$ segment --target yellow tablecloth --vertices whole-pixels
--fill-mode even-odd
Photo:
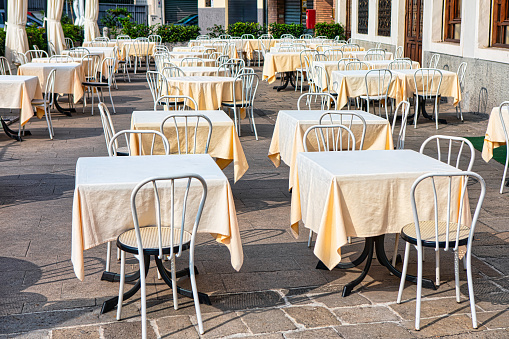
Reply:
[[[387,69],[389,68],[389,64],[394,60],[377,60],[375,61],[363,61],[366,63],[370,66],[370,69]],[[411,61],[412,67],[413,70],[420,68],[420,66],[419,62],[413,61]]]
[[[218,74],[217,73],[219,69],[219,67],[201,67],[197,66],[199,67],[180,67],[180,69],[184,72],[186,76],[217,76]],[[222,69],[219,75],[220,76],[224,76],[226,72]]]
[[[123,59],[124,61],[127,56],[136,56],[135,45],[134,41],[126,41],[121,43],[121,46],[119,46],[119,50],[122,61]],[[141,42],[138,48],[141,52],[141,56],[151,55],[155,52],[154,51],[156,44],[155,42]],[[129,50],[128,54],[127,50]]]
[[[268,156],[277,168],[282,160],[290,167],[289,178],[289,190],[294,186],[296,178],[296,160],[299,152],[304,152],[303,136],[307,129],[314,125],[318,125],[321,116],[326,110],[283,110],[278,113],[270,146]],[[366,131],[363,150],[390,150],[394,149],[390,123],[385,119],[363,111],[355,111],[366,120]],[[351,129],[356,139],[356,149],[360,149],[360,144],[362,133],[362,122],[356,117],[352,122]],[[308,149],[311,151],[316,150],[316,138],[313,136],[308,138]],[[343,125],[350,127],[350,118],[343,119]]]
[[[189,76],[185,77],[174,77],[168,78],[168,83],[171,96],[172,95],[183,95],[188,96],[196,100],[199,110],[216,110],[221,108],[221,102],[233,100],[232,86],[235,82],[237,86],[238,99],[240,99],[241,86],[241,82],[236,80],[232,77],[202,76]]]
[[[203,52],[192,52],[194,51],[176,52],[174,51],[169,53],[170,57],[170,58],[181,59],[190,57],[201,58],[203,57]]]
[[[216,60],[214,59],[201,59],[203,60],[203,67],[212,67],[216,67]],[[169,61],[176,65],[176,66],[181,67],[182,58],[171,58],[173,59],[169,59]],[[202,67],[202,66],[195,66],[198,67]]]
[[[261,50],[260,40],[258,39],[244,39],[243,41],[243,45],[242,50],[245,54],[247,59],[252,60],[253,60],[255,56],[254,53],[256,50]],[[271,39],[270,42],[269,50],[277,44],[279,43],[279,39]]]
[[[172,52],[193,52],[193,51],[193,47],[174,47],[172,50]],[[212,47],[211,43],[210,45],[201,45],[206,49],[212,49],[216,50],[216,48]],[[196,50],[194,50],[194,51],[198,51]]]
[[[360,50],[362,51],[352,51],[344,52],[343,56],[345,57],[343,58],[356,58],[362,61],[364,61],[367,51]],[[386,52],[385,55],[385,60],[393,60],[393,53],[391,52]]]
[[[366,70],[361,70],[357,71],[332,71],[331,83],[337,83],[337,86],[332,88],[338,93],[337,102],[338,108],[344,107],[347,103],[349,97],[356,97],[367,94],[366,92],[365,77],[368,71]],[[388,94],[392,98],[399,98],[400,92],[398,78],[393,74]],[[370,95],[375,95],[378,91],[378,74],[372,74],[368,77],[369,85]]]
[[[482,157],[487,163],[493,156],[493,150],[498,147],[505,145],[506,141],[503,129],[500,118],[499,111],[500,113],[499,107],[494,107],[491,112],[488,123],[487,129],[485,135],[483,147],[482,152]],[[509,120],[507,111],[507,107],[505,107],[504,111],[504,121],[505,125],[509,133]]]
[[[318,234],[313,253],[331,270],[341,261],[341,247],[347,244],[347,237],[369,237],[393,233],[399,233],[404,225],[414,222],[411,205],[410,194],[412,183],[421,175],[432,172],[462,172],[454,167],[414,151],[406,150],[378,151],[374,150],[358,152],[317,152],[299,153],[297,160],[297,180],[292,191],[291,214],[291,228],[295,236],[299,235],[298,223],[301,219],[305,226]],[[416,199],[420,220],[434,220],[432,188],[416,190]],[[447,196],[449,179],[445,178],[438,178],[435,183],[440,196]],[[465,195],[463,220],[465,225],[469,226],[471,222],[470,209],[467,195]],[[458,179],[453,186],[452,196],[459,200],[459,187],[462,180]],[[439,204],[439,215],[444,215],[448,204],[445,200]],[[459,202],[452,207],[452,215],[459,215]]]
[[[234,178],[235,182],[242,177],[249,167],[232,119],[222,111],[215,110],[213,111],[192,111],[188,113],[202,114],[208,117],[212,123],[212,131],[208,154],[216,159],[218,165],[222,170],[233,161],[234,167]],[[159,130],[162,122],[164,118],[174,113],[177,114],[180,112],[162,111],[136,111],[132,113],[131,125],[131,129],[138,130]],[[170,151],[175,154],[178,149],[175,128],[172,119],[166,121],[164,133],[168,138],[170,145]],[[198,127],[197,138],[199,142],[197,146],[197,153],[203,153],[208,133],[208,125],[202,118]],[[145,139],[147,143],[143,143],[142,151],[149,155],[152,145],[151,140]],[[138,140],[134,137],[135,141],[131,145],[131,153],[138,156],[139,149]],[[163,146],[159,139],[155,145],[154,154],[163,154]],[[188,140],[190,145],[194,145],[194,127],[188,129]],[[179,132],[181,148],[185,149],[185,137],[184,128]]]
[[[34,114],[31,102],[34,99],[43,99],[41,88],[39,84],[39,78],[35,76],[0,75],[0,108],[20,109],[20,120],[22,125],[25,125]]]
[[[441,70],[442,74],[442,82],[440,86],[440,94],[445,97],[454,97],[453,105],[455,106],[462,100],[462,96],[459,83],[458,77],[455,72]],[[396,98],[398,103],[403,100],[407,100],[412,97],[415,91],[414,76],[415,70],[393,70],[393,77],[397,76],[400,89],[400,97]],[[422,90],[422,77],[418,73],[417,82],[417,87]],[[439,81],[439,77],[437,76],[433,83],[435,87],[432,91],[436,91]]]
[[[77,103],[84,93],[82,83],[85,78],[84,73],[84,69],[81,63],[28,63],[20,66],[18,69],[18,75],[29,75],[38,77],[41,90],[45,90],[47,78],[52,69],[56,69],[55,80],[55,88],[54,86],[55,93],[72,94],[74,99],[74,103]]]
[[[300,52],[283,52],[279,53],[266,53],[264,62],[263,71],[263,80],[267,80],[269,83],[273,83],[276,79],[276,73],[287,72],[292,72],[296,70],[301,67],[300,56]]]
[[[95,157],[78,159],[76,167],[76,184],[74,194],[72,214],[72,261],[76,275],[80,280],[84,280],[84,250],[94,247],[106,242],[115,240],[120,233],[133,228],[130,199],[133,188],[144,179],[157,176],[170,176],[189,173],[199,174],[206,180],[208,192],[198,229],[198,233],[210,233],[218,242],[227,246],[230,252],[233,269],[239,270],[243,262],[243,253],[233,196],[227,178],[209,155],[176,155],[160,156],[126,157]],[[141,226],[155,224],[154,208],[140,202],[145,208],[139,208],[139,218]],[[188,201],[200,200],[202,190],[190,188]],[[163,199],[170,196],[163,191],[169,190],[169,185],[157,185]],[[163,212],[162,218],[163,224],[168,224],[169,212]],[[182,191],[186,185],[177,185],[176,192]],[[194,213],[196,206],[189,207],[189,212]],[[191,222],[184,227],[189,230],[193,227]],[[142,194],[147,200],[153,197]],[[162,206],[170,203],[162,200]],[[177,221],[181,212],[177,211]],[[154,206],[151,200],[150,206]]]

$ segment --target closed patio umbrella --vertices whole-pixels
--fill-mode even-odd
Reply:
[[[7,25],[5,46],[5,51],[6,57],[10,60],[12,60],[12,51],[16,51],[21,53],[25,53],[29,49],[28,44],[28,40],[25,28],[27,21],[27,0],[9,0],[7,6],[8,20],[6,24]]]
[[[99,0],[87,0],[85,7],[85,23],[84,27],[85,35],[85,41],[91,41],[95,39],[99,34],[99,28],[97,23],[99,11]]]
[[[59,54],[65,49],[65,39],[63,31],[60,20],[61,20],[63,5],[65,0],[47,0],[47,16],[45,19],[47,22],[47,33],[48,41],[52,42],[55,47],[56,53]]]

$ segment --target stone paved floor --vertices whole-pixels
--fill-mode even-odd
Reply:
[[[212,306],[202,305],[205,333],[203,337],[324,338],[409,338],[418,337],[491,338],[508,337],[509,273],[509,231],[508,193],[499,196],[498,187],[504,166],[494,162],[485,163],[477,152],[474,170],[485,178],[489,188],[478,226],[473,260],[479,329],[471,329],[465,274],[461,272],[462,303],[456,304],[450,257],[443,256],[442,284],[437,291],[424,290],[421,332],[413,331],[415,286],[408,283],[403,295],[407,301],[398,306],[395,302],[399,280],[375,263],[364,282],[347,298],[340,297],[342,286],[359,274],[359,269],[324,271],[315,269],[317,259],[306,245],[307,233],[295,240],[289,231],[290,195],[287,190],[288,167],[275,168],[266,156],[277,112],[295,107],[299,93],[289,90],[278,93],[262,81],[256,103],[257,123],[260,139],[256,141],[245,123],[241,140],[251,168],[237,184],[232,184],[246,259],[240,272],[235,272],[229,264],[229,254],[226,248],[217,244],[207,235],[200,236],[196,251],[199,289],[212,297]],[[136,338],[140,335],[139,295],[128,301],[123,308],[124,320],[115,322],[115,311],[100,316],[100,306],[104,300],[117,294],[118,284],[99,281],[105,262],[105,245],[86,251],[86,278],[82,283],[74,276],[70,262],[71,216],[75,164],[78,157],[107,155],[99,115],[91,116],[89,107],[83,115],[80,110],[70,118],[54,113],[55,141],[48,140],[44,122],[33,118],[27,127],[34,133],[20,144],[0,134],[0,233],[0,338]],[[150,320],[149,337],[198,338],[193,301],[181,296],[179,311],[174,311],[170,296],[171,291],[158,279],[152,268],[148,280],[148,316]],[[113,118],[117,130],[129,128],[131,111],[152,108],[152,101],[144,76],[139,73],[130,84],[119,80],[119,90],[113,93],[117,111]],[[440,126],[439,134],[463,136],[483,136],[488,117],[466,113],[463,124],[452,114],[444,114],[450,124]],[[421,121],[417,129],[408,128],[406,148],[417,150],[425,138],[436,133],[433,123]],[[346,256],[360,252],[361,244],[358,240],[343,250]],[[426,261],[425,273],[432,277],[434,260]],[[224,171],[232,182],[232,167]],[[454,112],[451,106],[443,105],[442,111]],[[426,257],[432,258],[431,250]],[[185,265],[185,258],[179,263]]]

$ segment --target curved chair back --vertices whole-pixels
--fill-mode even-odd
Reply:
[[[88,81],[96,81],[97,77],[98,69],[101,63],[101,57],[98,55],[92,55],[94,54],[89,55],[87,54],[81,58],[83,66],[84,66],[85,70],[85,79]]]
[[[98,105],[100,113],[101,120],[106,144],[107,149],[108,148],[111,140],[116,133],[112,121],[110,113],[105,103],[101,102]],[[118,149],[118,142],[116,142],[112,145],[117,149]]]
[[[436,153],[432,152],[432,156],[436,156],[437,160],[444,162],[459,169],[461,165],[465,165],[464,163],[463,150],[466,145],[469,149],[470,157],[467,158],[468,164],[466,170],[471,171],[475,158],[475,151],[473,145],[468,139],[461,137],[438,135],[434,135],[425,140],[422,144],[419,152],[424,155],[427,145],[432,141],[436,141]]]
[[[395,59],[389,63],[388,69],[391,70],[399,70],[412,69],[412,62],[408,60],[404,59]]]
[[[137,141],[136,142],[138,146],[138,155],[144,155],[143,149],[143,140],[149,139],[151,143],[150,153],[145,155],[153,155],[155,142],[156,142],[156,137],[160,137],[162,141],[165,155],[170,155],[170,148],[169,143],[167,139],[162,133],[158,131],[148,130],[122,130],[111,137],[110,141],[108,145],[108,152],[109,156],[117,156],[117,151],[118,139],[122,136],[124,136],[128,151],[130,157],[133,150],[131,147],[133,142]],[[143,138],[144,135],[148,138]]]
[[[434,54],[432,54],[432,55],[429,62],[429,68],[437,68],[440,57],[440,54],[436,53]]]
[[[107,47],[108,43],[107,41],[91,41],[90,43],[89,41],[89,46],[92,47]]]
[[[100,76],[99,81],[104,81],[105,79],[110,87],[113,83],[113,78],[115,71],[115,66],[116,62],[114,57],[109,57],[103,59],[100,65]]]
[[[188,96],[180,95],[163,95],[157,99],[157,104],[160,105],[164,104],[169,109],[177,111],[184,111],[193,110],[198,111],[198,105],[196,101],[192,98]]]
[[[81,47],[75,47],[71,49],[68,54],[70,57],[74,57],[81,58],[85,56],[90,54],[90,52],[87,48]]]
[[[308,128],[305,133],[303,138],[304,152],[309,152],[308,145],[309,144],[313,145],[310,139],[308,143],[308,136],[314,132],[316,140],[316,151],[320,152],[337,151],[355,151],[356,141],[353,133],[347,126],[337,125],[315,125]]]
[[[68,50],[72,49],[73,47],[74,49],[74,43],[72,39],[68,38],[64,38],[65,44],[65,48]]]
[[[349,71],[352,70],[369,70],[370,68],[369,64],[366,63],[361,61],[350,61],[346,63],[345,70]]]
[[[116,37],[118,41],[119,40],[129,40],[131,39],[129,35],[128,35],[123,34],[119,35]]]
[[[313,61],[328,61],[328,59],[326,55],[322,53],[321,53],[318,52],[313,55]]]
[[[195,39],[198,40],[210,40],[210,37],[207,35],[200,35]]]
[[[158,99],[162,96],[167,94],[168,90],[168,86],[166,77],[161,72],[153,71],[147,71],[146,76],[147,81],[153,99],[154,105],[154,110],[156,110],[158,105],[159,101]]]
[[[404,145],[405,141],[407,121],[410,109],[410,103],[407,101],[401,101],[396,108],[393,119],[392,128],[392,135],[394,136],[395,129],[396,123],[396,119],[400,111],[401,113],[401,124],[399,132],[397,141],[395,145],[395,149],[404,149]]]
[[[171,67],[164,67],[161,72],[168,80],[168,78],[177,77],[185,77],[185,73],[178,67],[174,66],[169,66]]]
[[[329,49],[325,49],[323,54],[327,57],[328,61],[338,61],[342,59],[343,59],[343,52],[341,49],[337,48],[327,48]]]
[[[208,117],[202,114],[187,113],[185,114],[173,114],[168,116],[162,121],[160,129],[161,133],[167,135],[174,130],[176,137],[176,141],[178,148],[178,154],[197,154],[199,150],[198,147],[202,144],[198,137],[199,132],[198,128],[201,122],[207,124],[208,128],[207,137],[203,151],[204,155],[208,153],[212,132],[212,123]],[[166,126],[166,134],[165,131],[165,124]]]
[[[47,44],[48,51],[50,56],[58,54],[56,52],[56,50],[54,44],[50,41],[48,41]]]
[[[232,86],[233,92],[233,100],[234,106],[239,107],[249,107],[253,106],[255,97],[259,82],[259,78],[257,74],[253,73],[236,74],[235,81],[240,81],[241,83],[240,93],[238,93],[237,86]]]
[[[315,64],[313,68],[314,86],[315,84],[316,91],[317,93],[328,92],[329,84],[329,76],[324,66]]]
[[[40,50],[27,50],[29,51],[25,52],[25,56],[27,61],[30,62],[35,58],[48,58],[48,55],[46,51]]]
[[[52,63],[52,62],[57,63],[69,63],[74,62],[73,58],[68,55],[53,55],[49,58],[49,62]]]
[[[414,79],[415,93],[420,96],[424,97],[426,99],[438,98],[438,93],[439,95],[443,76],[441,71],[437,69],[433,68],[420,68],[415,71],[414,75]],[[418,77],[421,80],[419,85],[417,81]]]
[[[404,54],[404,51],[403,46],[398,46],[396,49],[395,53],[394,58],[397,59],[403,58]]]
[[[340,47],[343,52],[354,51],[360,51],[360,46],[357,44],[352,43],[348,43]]]
[[[350,62],[356,61],[360,61],[359,59],[355,58],[341,58],[338,62],[337,69],[341,71],[342,70],[346,70],[346,65]]]
[[[312,110],[312,104],[313,98],[316,103],[318,98],[320,105],[320,110],[336,108],[337,104],[336,100],[331,94],[327,93],[303,93],[299,98],[297,102],[297,109],[301,111],[301,100],[304,99],[306,100],[305,104],[307,105],[308,110]],[[334,105],[331,107],[331,103]]]
[[[181,64],[180,62],[181,67],[203,67],[204,65],[204,61],[202,58],[194,57],[186,57],[182,59]]]
[[[11,67],[9,61],[4,57],[0,57],[0,75],[12,75]]]
[[[148,40],[149,42],[153,42],[157,44],[158,45],[162,43],[162,37],[160,35],[154,34],[148,36]]]
[[[245,67],[245,63],[244,60],[240,59],[230,59],[226,62],[222,63],[219,67],[218,73],[219,75],[219,70],[223,70],[226,75],[226,76],[235,77],[239,74],[240,70]]]
[[[458,80],[460,85],[460,89],[462,93],[464,89],[465,76],[467,65],[467,63],[466,62],[462,62],[459,66],[457,72]]]
[[[324,113],[323,113],[319,120],[319,125],[341,125],[347,127],[352,131],[352,125],[360,123],[362,126],[362,132],[360,142],[358,149],[363,151],[366,131],[366,122],[363,116],[358,113],[354,111],[329,111]]]
[[[506,121],[509,121],[509,101],[505,101],[500,104],[499,109],[499,117],[502,127],[503,130],[506,143],[506,158],[503,177],[502,180],[500,190],[500,194],[502,194],[506,179],[508,164],[509,166],[509,137],[507,128],[506,123]]]
[[[366,54],[364,60],[367,61],[378,61],[385,60],[385,50],[379,48],[375,48],[373,49],[369,49]]]
[[[54,88],[55,84],[56,69],[52,69],[48,75],[45,86],[44,95],[44,104],[47,108],[48,110],[53,106],[54,102],[54,97],[55,92]]]

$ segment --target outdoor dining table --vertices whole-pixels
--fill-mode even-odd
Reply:
[[[282,85],[273,87],[279,91],[286,88],[290,82],[293,87],[295,87],[295,76],[294,72],[301,67],[300,52],[280,52],[274,53],[270,52],[265,54],[265,57],[262,74],[262,79],[267,81],[269,84],[275,82],[277,73],[282,73],[281,79]]]
[[[179,59],[192,57],[197,58],[202,58],[203,56],[203,52],[201,51],[187,51],[185,52],[169,52],[170,58],[179,58]]]
[[[135,40],[127,40],[125,41],[119,40],[118,47],[119,45],[119,51],[121,60],[125,60],[127,56],[128,57],[132,56],[136,56]],[[156,44],[155,42],[138,41],[136,46],[139,46],[141,56],[153,55]]]
[[[395,60],[372,60],[370,61],[364,61],[365,63],[369,65],[370,69],[389,69],[389,64]],[[416,61],[410,61],[413,70],[420,68],[420,63]],[[342,64],[342,68],[344,68],[344,64]]]
[[[191,47],[181,46],[179,47],[174,47],[172,50],[172,52],[191,52],[195,51],[198,52],[200,51],[195,49],[197,48]],[[205,49],[214,49],[216,52],[216,48],[211,44],[207,45],[200,45]]]
[[[54,92],[61,94],[71,94],[73,97],[73,102],[76,104],[83,96],[84,92],[82,84],[85,78],[84,68],[82,63],[53,63],[41,63],[37,62],[35,63],[29,63],[22,65],[18,68],[18,75],[29,75],[38,77],[41,90],[45,90],[47,79],[52,69],[56,69],[55,77]],[[57,100],[55,100],[55,105],[60,112],[70,115],[70,112],[75,111],[72,109],[64,109],[59,105]]]
[[[493,157],[493,153],[494,149],[506,144],[505,134],[502,126],[502,122],[500,119],[500,110],[498,106],[493,108],[490,115],[484,139],[483,147],[482,152],[482,158],[487,162]],[[508,114],[504,113],[504,121],[506,128],[509,128],[509,121]],[[503,107],[504,111],[503,112],[509,111],[507,107]]]
[[[203,59],[202,57],[203,65],[203,66],[200,65],[196,66],[192,66],[195,67],[216,67],[217,63],[215,59]],[[168,61],[174,64],[180,68],[183,60],[183,58],[170,58],[172,59],[168,59]]]
[[[249,60],[253,60],[255,56],[254,53],[257,50],[261,51],[262,48],[260,43],[260,39],[244,39],[241,51],[245,53],[246,58]],[[269,49],[277,44],[281,40],[277,39],[270,39],[270,44]]]
[[[283,110],[278,113],[272,138],[269,149],[268,156],[276,167],[280,166],[281,160],[290,167],[289,174],[289,190],[295,186],[297,172],[296,167],[296,162],[297,156],[300,152],[304,152],[304,143],[303,138],[304,134],[308,128],[314,125],[318,125],[320,117],[326,112],[335,112],[327,110]],[[378,116],[359,110],[351,111],[336,111],[340,113],[354,112],[362,116],[366,122],[366,130],[363,150],[394,150],[391,128],[389,121]],[[362,121],[356,117],[350,121],[349,117],[343,118],[343,125],[350,127],[356,139],[356,149],[360,149],[360,144],[362,133]],[[308,147],[310,151],[316,151],[316,138],[310,137],[308,140]],[[335,118],[334,122],[340,123],[340,120]],[[326,122],[331,122],[327,117]]]
[[[182,95],[191,97],[198,103],[198,110],[216,110],[221,108],[221,103],[227,101],[233,101],[233,86],[235,83],[237,96],[240,100],[242,81],[236,81],[234,77],[208,76],[187,76],[185,77],[171,77],[167,78],[170,95]]]
[[[235,182],[241,178],[249,167],[239,138],[236,132],[233,120],[225,113],[219,110],[213,110],[211,111],[190,111],[189,114],[202,114],[209,118],[212,124],[212,131],[208,154],[215,159],[218,166],[222,169],[226,168],[232,161],[234,165],[234,178]],[[182,112],[162,111],[136,111],[132,113],[131,122],[131,130],[160,130],[161,123],[167,117],[172,114],[178,114]],[[185,135],[183,127],[180,133],[180,141],[177,141],[174,122],[172,118],[165,122],[164,133],[168,139],[170,146],[170,150],[173,154],[178,151],[177,142],[185,146]],[[196,138],[199,142],[197,146],[196,153],[203,153],[208,134],[208,126],[207,122],[201,119],[196,132]],[[163,148],[162,143],[158,138],[153,146],[151,140],[147,139],[143,139],[142,150],[143,154],[149,154],[152,146],[154,154],[163,154]],[[131,143],[131,154],[138,155],[139,151],[138,139],[134,138]],[[194,140],[195,135],[194,126],[188,130],[190,140]],[[196,123],[189,120],[190,125]],[[183,121],[178,125],[183,126]]]
[[[76,167],[76,180],[72,211],[72,251],[71,258],[76,276],[81,280],[85,278],[84,251],[104,243],[116,240],[121,233],[134,227],[131,211],[131,193],[138,183],[150,177],[173,176],[192,173],[202,176],[207,183],[207,196],[198,228],[198,233],[209,233],[218,242],[225,245],[230,251],[231,264],[237,272],[243,264],[243,251],[232,192],[227,178],[209,155],[205,154],[196,155],[169,155],[114,157],[99,157],[79,158]],[[153,209],[145,204],[139,226],[154,225],[156,216]],[[116,306],[118,298],[116,296],[103,303],[102,313],[112,310]],[[199,200],[203,190],[191,187],[187,201]],[[162,183],[158,187],[161,197],[170,197],[164,193],[172,188]],[[104,280],[118,281],[118,275],[105,271]],[[131,290],[124,294],[125,300],[133,295],[140,287],[139,281]],[[169,223],[170,217],[169,213],[162,213],[161,217],[163,225]],[[139,273],[126,277],[126,281],[132,281],[139,277]],[[185,226],[186,230],[192,229],[193,220],[188,220]],[[200,293],[200,300],[210,303],[206,294]],[[177,183],[176,191],[184,190],[186,185]],[[190,296],[191,292],[179,288],[179,293]],[[145,257],[146,268],[148,272],[149,258]],[[170,203],[163,200],[162,205]],[[168,273],[163,271],[162,275]]]
[[[366,54],[367,56],[368,51],[347,51],[349,52],[344,52],[343,55],[344,58],[356,58],[362,61],[364,61]],[[393,60],[393,53],[391,52],[387,52],[386,50],[384,58],[386,60]]]
[[[369,151],[325,152],[300,152],[297,157],[297,179],[292,191],[291,214],[291,230],[296,237],[299,233],[299,220],[303,222],[304,226],[317,234],[314,253],[320,261],[317,268],[353,268],[366,260],[366,264],[360,277],[346,285],[343,290],[343,296],[349,295],[354,287],[361,282],[369,270],[375,247],[377,260],[398,278],[402,275],[388,260],[384,250],[384,234],[399,233],[404,226],[414,222],[410,196],[412,184],[419,176],[429,173],[453,173],[462,171],[435,159],[411,150],[367,150]],[[427,190],[416,190],[416,199],[420,220],[434,220],[434,213],[433,192],[431,188]],[[361,255],[350,263],[341,263],[341,248],[348,243],[347,237],[365,237],[365,247]],[[457,215],[459,210],[459,191],[461,187],[461,178],[453,179],[452,197],[457,197],[458,203],[453,203],[451,216]],[[449,187],[449,178],[437,178],[435,182],[438,196],[446,197]],[[468,227],[471,221],[468,198],[465,194],[463,219]],[[423,287],[437,289],[432,280],[423,278]],[[438,205],[439,215],[443,215],[447,207],[445,203]],[[416,282],[416,277],[407,275],[407,280]]]
[[[4,121],[2,118],[0,121],[5,132],[10,138],[21,141],[21,135],[18,133],[34,114],[31,102],[34,99],[43,99],[41,88],[39,84],[39,78],[35,76],[4,75],[0,75],[0,108],[15,109],[19,109],[19,122],[20,130],[16,131],[11,130]],[[28,135],[28,131],[23,132]]]
[[[206,67],[194,66],[192,67],[188,66],[180,67],[180,69],[184,72],[186,76],[225,76],[226,72],[224,68],[220,71],[219,72],[219,67]]]
[[[348,98],[353,97],[357,97],[363,95],[368,95],[367,91],[365,81],[368,70],[356,70],[354,71],[333,71],[331,77],[330,82],[335,85],[331,88],[338,94],[337,99],[337,108],[340,109],[348,103]],[[398,77],[393,75],[389,87],[388,96],[395,99],[400,98],[400,91]],[[378,74],[371,74],[367,77],[368,81],[369,95],[378,95],[378,84],[379,78]]]

